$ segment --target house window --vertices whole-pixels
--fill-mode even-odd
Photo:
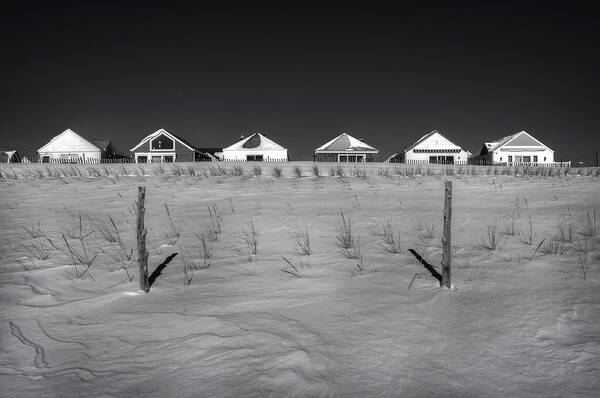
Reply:
[[[43,156],[42,159],[42,163],[49,163],[50,161],[50,156]]]
[[[429,163],[433,164],[437,164],[437,156],[430,156],[429,159]]]
[[[263,155],[247,155],[246,160],[249,161],[263,161]]]
[[[531,161],[531,156],[523,156],[523,162],[528,163],[532,162]]]
[[[174,150],[174,141],[168,137],[164,135],[160,135],[159,137],[154,138],[151,142],[151,150]]]
[[[539,156],[535,155],[533,157],[533,162],[536,163],[538,162],[538,157]]]
[[[173,160],[173,156],[164,156],[164,162],[168,163],[172,163],[174,159]]]
[[[137,158],[137,162],[140,163],[147,163],[148,161],[148,157],[146,156],[138,156]]]
[[[546,161],[546,157],[544,157],[544,163]]]
[[[499,158],[500,162],[502,161],[502,157]]]
[[[511,163],[512,163],[513,159],[512,155],[509,155],[508,158],[508,162]]]
[[[151,163],[160,163],[162,160],[162,156],[152,156],[151,159]]]

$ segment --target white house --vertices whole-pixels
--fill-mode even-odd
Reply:
[[[376,161],[379,150],[352,136],[346,133],[342,134],[329,141],[314,151],[314,160],[321,162],[367,162]]]
[[[63,162],[67,163],[88,162],[100,162],[101,159],[115,151],[109,141],[97,141],[84,138],[70,129],[67,129],[53,138],[46,144],[37,151],[42,162]]]
[[[482,148],[480,155],[472,158],[471,162],[475,164],[479,163],[490,164],[507,164],[509,165],[527,163],[536,164],[545,164],[554,163],[554,151],[545,145],[525,131],[522,131],[492,142],[485,142]]]
[[[434,130],[425,135],[408,147],[398,156],[399,162],[404,163],[420,163],[443,164],[458,164],[462,163],[466,164],[469,156],[470,152],[464,150],[459,146],[453,143],[438,130]]]
[[[244,138],[232,145],[222,150],[223,154],[223,160],[228,161],[288,161],[288,150],[260,133],[254,133],[248,137]]]

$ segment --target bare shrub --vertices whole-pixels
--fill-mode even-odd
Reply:
[[[207,237],[210,242],[217,242],[222,231],[221,227],[221,223],[222,219],[217,206],[214,202],[211,204],[207,206],[209,213],[210,220],[208,222],[205,227],[207,233]]]
[[[65,231],[68,237],[72,239],[83,240],[93,232],[93,230],[89,231],[84,227],[83,222],[83,216],[80,210],[77,217],[73,216],[72,223],[72,227]]]
[[[352,175],[359,178],[366,179],[367,179],[367,173],[365,168],[359,167],[354,167],[352,170]]]
[[[337,227],[337,233],[336,238],[338,247],[344,250],[347,250],[355,246],[355,242],[352,227],[351,221],[350,217],[346,218],[343,212],[339,212],[341,213],[341,223]]]
[[[167,204],[164,202],[165,212],[166,210],[167,220],[166,229],[164,235],[166,240],[168,244],[173,245],[176,243],[180,236],[181,232],[181,228],[176,224],[172,218]]]
[[[573,241],[574,229],[572,224],[570,223],[566,223],[568,224],[559,224],[559,239],[563,242],[571,242]]]
[[[296,252],[301,255],[310,256],[312,252],[310,241],[310,231],[308,225],[303,227],[298,227],[295,231],[290,232],[290,236],[292,240],[293,245]]]
[[[22,227],[25,232],[25,233],[29,238],[34,239],[44,237],[45,235],[41,229],[41,223],[42,222],[38,221],[37,225],[33,225],[30,227]]]
[[[197,269],[205,269],[210,267],[212,258],[214,253],[214,248],[212,243],[205,234],[199,234],[201,235],[196,235],[199,240],[200,244],[200,256],[202,261],[200,265]]]
[[[293,171],[294,176],[298,178],[301,178],[302,176],[302,171],[300,167],[298,166],[294,166]]]
[[[527,229],[525,230],[523,235],[521,239],[524,243],[530,246],[533,244],[534,240],[534,226],[532,217],[529,217],[529,221],[527,225]]]
[[[496,250],[497,246],[496,236],[496,232],[497,226],[493,225],[487,225],[487,238],[486,247],[490,250]]]
[[[505,235],[510,236],[514,236],[518,234],[519,233],[517,225],[515,212],[513,212],[512,216],[503,218],[503,228],[504,226],[502,233]]]
[[[329,171],[330,176],[346,177],[345,172],[343,167],[338,165],[339,166],[333,167],[331,167]]]
[[[277,178],[280,178],[282,175],[282,168],[278,166],[274,166],[272,170],[272,175]]]
[[[586,212],[586,216],[584,222],[584,228],[578,233],[587,237],[592,237],[597,235],[598,231],[598,224],[597,209],[594,209],[592,213],[589,209]]]
[[[364,258],[362,252],[362,246],[360,243],[360,236],[358,236],[355,247],[350,251],[348,258],[358,259],[356,266],[360,272],[364,271],[365,268],[364,263]]]
[[[79,243],[80,241],[81,250],[78,250],[69,243],[65,234],[61,234],[67,248],[62,250],[69,258],[73,267],[74,275],[78,278],[82,278],[90,269],[92,265],[97,258],[98,254],[92,256],[88,252],[84,239],[78,239]]]
[[[546,254],[560,254],[560,255],[564,254],[565,249],[564,248],[563,242],[560,241],[555,239],[546,239],[544,244],[542,248],[542,252]]]
[[[400,236],[401,236],[401,232],[398,226],[394,224],[391,218],[387,218],[382,226],[380,235],[383,242],[379,244],[385,250],[391,253],[398,254],[402,253],[402,246]]]
[[[254,167],[253,165],[252,172],[253,176],[257,177],[262,176],[262,168],[260,166],[256,165]]]
[[[313,176],[316,177],[320,177],[320,172],[319,168],[315,163],[312,167]]]
[[[27,254],[30,258],[34,258],[40,260],[44,260],[49,258],[51,254],[51,250],[53,246],[52,242],[46,238],[35,238],[26,243],[21,243],[20,246],[25,250]]]
[[[120,250],[119,251],[119,255],[122,262],[131,262],[133,255],[133,249],[128,249],[125,245],[122,239],[118,228],[113,218],[109,215],[108,217],[114,232],[114,236],[116,239],[116,241],[119,245]]]
[[[361,257],[360,236],[355,236],[353,232],[352,225],[350,217],[346,218],[343,212],[341,212],[341,221],[337,228],[337,233],[336,238],[337,242],[337,246],[341,249],[342,253],[345,257],[353,259]]]
[[[96,229],[107,242],[113,243],[117,241],[117,238],[111,225],[101,224],[96,225]]]
[[[239,238],[243,243],[244,247],[240,252],[246,255],[248,261],[253,261],[258,253],[258,233],[256,230],[255,225],[252,218],[250,216],[250,221],[243,227]]]
[[[193,258],[187,250],[180,247],[181,259],[183,265],[184,281],[184,286],[189,286],[192,282],[194,271],[200,269],[199,265]]]
[[[298,267],[297,267],[290,261],[286,258],[282,256],[282,259],[289,265],[291,269],[281,269],[282,272],[289,274],[297,278],[301,278],[302,276],[299,271]],[[300,264],[302,264],[302,261],[300,261]]]
[[[234,176],[243,176],[244,174],[244,169],[240,166],[234,166],[232,169],[231,174]]]

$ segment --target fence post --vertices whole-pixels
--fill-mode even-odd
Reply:
[[[452,203],[452,181],[446,181],[445,184],[444,212],[443,213],[444,224],[442,242],[443,247],[442,268],[442,286],[449,288],[451,288],[451,225]]]
[[[148,254],[145,243],[147,231],[144,226],[144,219],[145,207],[144,207],[146,187],[138,187],[137,214],[137,237],[138,259],[140,278],[140,289],[149,292],[148,265],[147,261],[148,259]]]
[[[596,156],[596,167],[600,167],[600,156],[598,151],[597,150],[595,154]]]

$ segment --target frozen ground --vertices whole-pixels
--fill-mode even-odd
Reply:
[[[406,249],[413,248],[437,267],[441,257],[440,233],[443,182],[439,177],[299,178],[250,177],[50,178],[0,180],[0,301],[0,395],[8,397],[138,396],[161,397],[369,397],[596,397],[600,388],[600,235],[590,227],[588,213],[600,209],[600,179],[583,177],[556,178],[466,177],[454,177],[453,242],[453,290],[441,289]],[[147,186],[147,218],[151,271],[171,253],[178,253],[146,295],[139,292],[134,258],[128,263],[117,242],[107,242],[100,230],[110,230],[109,214],[114,219],[126,249],[134,248],[134,215],[130,208],[138,185]],[[222,227],[208,268],[194,271],[190,286],[184,286],[184,262],[202,263],[200,237],[210,225],[209,206],[217,211]],[[335,244],[342,211],[349,218],[355,235],[359,234],[363,260],[346,258]],[[76,251],[85,243],[89,259],[97,255],[89,272],[77,279],[61,233]],[[384,249],[380,233],[387,218],[400,231],[403,253],[393,254]],[[306,257],[296,253],[290,234],[309,227],[313,255]],[[249,255],[243,236],[247,238],[251,219],[258,234],[258,255]],[[491,251],[488,235],[495,225],[497,248]],[[282,270],[293,271],[282,256],[296,266],[300,279]],[[173,222],[169,222],[163,205],[167,203]]]

